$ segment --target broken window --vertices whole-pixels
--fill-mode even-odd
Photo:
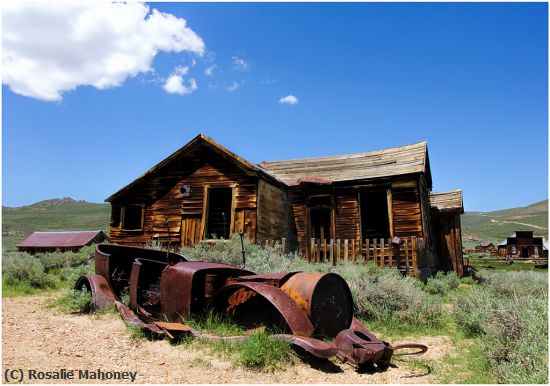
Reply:
[[[120,222],[121,213],[121,209],[119,205],[112,204],[112,209],[110,223],[111,226],[115,227],[119,226]]]
[[[308,202],[309,212],[310,233],[309,237],[321,240],[329,240],[331,237],[331,217],[330,198],[329,194],[324,196],[318,196],[310,197]]]
[[[389,239],[390,237],[389,215],[388,211],[387,190],[376,190],[374,191],[365,191],[360,193],[361,219],[361,227],[362,239],[378,239],[380,238]]]
[[[231,213],[233,193],[232,188],[208,188],[206,228],[205,239],[229,239],[230,235],[231,221]]]
[[[125,206],[122,210],[122,228],[126,230],[138,230],[142,229],[143,223],[142,225],[143,217],[143,207],[139,206]]]

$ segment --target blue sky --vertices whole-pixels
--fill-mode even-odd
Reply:
[[[10,50],[38,65],[29,69],[18,62],[4,71],[2,93],[2,182],[3,206],[27,205],[43,199],[66,196],[99,203],[202,132],[251,162],[368,151],[427,140],[435,191],[463,188],[466,211],[485,211],[530,204],[548,197],[548,79],[547,4],[479,3],[246,4],[151,3],[149,7],[168,15],[158,19],[186,36],[185,46],[166,48],[161,32],[145,28],[129,67],[112,71],[93,55],[105,55],[105,50],[116,50],[122,35],[109,36],[109,27],[86,26],[94,35],[89,47],[64,49],[55,34],[68,35],[67,31],[44,30],[42,41],[16,46],[4,40],[3,63]],[[24,23],[49,26],[47,13],[22,10],[9,26],[4,18],[3,36],[25,36]],[[142,71],[148,64],[142,49],[154,37],[150,71]],[[186,19],[185,32],[174,18]],[[68,19],[82,10],[67,12]]]

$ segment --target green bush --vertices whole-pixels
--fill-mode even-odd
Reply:
[[[452,296],[453,315],[458,325],[467,337],[477,338],[500,383],[547,383],[548,333],[548,291],[544,283],[548,281],[545,274],[525,272],[497,272],[485,274],[488,281],[473,286],[467,293]],[[524,282],[520,286],[521,279],[532,279]]]
[[[60,309],[65,312],[72,313],[86,313],[91,311],[92,307],[92,298],[91,293],[85,289],[80,290],[70,289],[64,289],[62,296],[53,304]]]
[[[548,278],[547,273],[535,271],[517,271],[497,272],[481,271],[480,275],[485,282],[485,285],[495,290],[496,293],[505,296],[538,297],[548,295]]]
[[[77,267],[81,265],[87,264],[90,259],[90,254],[88,249],[83,248],[80,252],[59,252],[45,253],[37,254],[36,257],[41,261],[44,266],[45,271],[48,272],[54,269],[65,268],[72,268]]]
[[[427,294],[422,290],[418,280],[410,277],[402,277],[397,270],[389,268],[381,268],[370,262],[365,264],[341,263],[331,270],[341,275],[347,282],[353,294],[356,310],[355,315],[364,319],[385,321],[390,320],[397,320],[414,326],[435,327],[441,324],[443,317],[443,312],[440,299],[434,297]]]
[[[2,270],[4,282],[9,285],[28,285],[35,288],[53,288],[56,284],[55,278],[45,272],[42,262],[36,258],[26,253],[7,253],[2,260]]]
[[[428,278],[427,282],[424,288],[428,293],[435,294],[444,294],[448,292],[457,288],[460,284],[460,280],[458,276],[453,272],[445,273],[441,271],[434,276]]]
[[[245,269],[260,273],[270,273],[283,271],[287,271],[297,257],[293,254],[283,254],[281,245],[276,245],[272,247],[261,247],[253,243],[245,236],[243,241],[246,259]],[[199,243],[194,248],[184,247],[181,252],[185,256],[190,260],[201,261],[205,261],[229,264],[240,267],[243,262],[240,235],[235,235],[231,240],[221,241],[214,244],[204,243]]]
[[[76,283],[79,277],[89,274],[93,274],[95,271],[94,261],[90,260],[86,260],[85,263],[79,266],[75,267],[60,269],[58,270],[57,274],[60,279],[68,284],[72,288]]]

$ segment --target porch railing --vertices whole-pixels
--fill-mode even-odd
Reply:
[[[390,239],[367,239],[363,240],[343,239],[330,240],[310,239],[306,251],[300,251],[302,256],[310,262],[330,262],[333,266],[343,261],[355,262],[359,261],[363,262],[372,261],[378,266],[387,267],[399,267],[401,271],[411,276],[418,276],[418,265],[417,261],[418,251],[424,247],[424,239],[418,239],[414,237],[401,237],[402,243],[399,247],[399,260],[397,253],[397,247],[392,244]],[[261,243],[262,246],[273,246],[278,244],[282,247],[283,251],[287,251],[287,244],[285,239],[278,240],[267,240]]]

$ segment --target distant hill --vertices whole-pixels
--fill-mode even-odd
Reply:
[[[69,197],[41,201],[28,206],[16,207],[2,207],[2,229],[3,251],[15,250],[16,244],[34,231],[90,230],[102,230],[109,234],[110,204],[96,204],[75,200]]]
[[[480,241],[485,240],[495,242],[499,242],[515,231],[520,230],[530,230],[534,231],[535,235],[543,236],[548,240],[548,200],[544,200],[524,207],[513,208],[489,212],[466,212],[461,218],[463,233],[463,238],[466,242],[476,240]]]

